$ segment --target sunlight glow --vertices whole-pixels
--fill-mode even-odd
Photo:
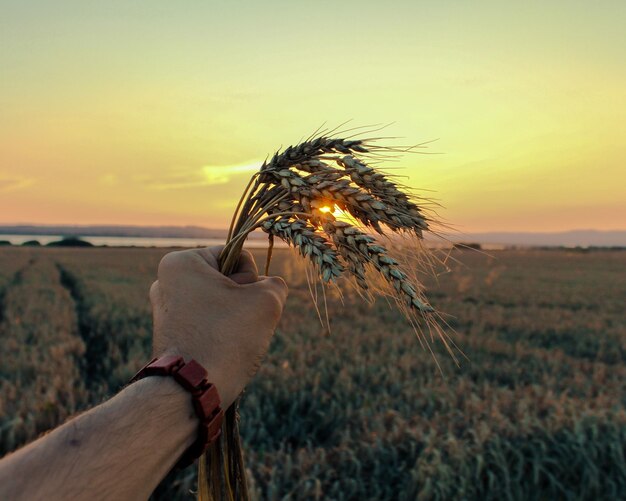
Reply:
[[[324,206],[318,209],[321,213],[329,213],[337,219],[352,223],[353,223],[354,219],[346,212],[341,209],[336,205],[332,206]]]
[[[0,221],[5,224],[116,224],[227,227],[243,188],[265,158],[321,128],[345,130],[347,137],[369,129],[356,128],[380,123],[381,146],[401,147],[440,138],[421,153],[379,158],[381,168],[401,177],[401,184],[415,190],[427,190],[441,206],[441,217],[463,233],[490,231],[563,231],[583,228],[624,229],[626,211],[623,131],[626,127],[624,108],[614,104],[626,101],[626,74],[623,63],[625,1],[609,0],[607,7],[591,12],[585,2],[525,2],[513,7],[505,2],[399,2],[389,9],[373,1],[334,2],[332,20],[320,8],[312,13],[305,2],[223,2],[215,16],[213,2],[192,2],[183,10],[174,2],[153,0],[148,18],[139,2],[122,2],[123,10],[99,1],[79,9],[71,2],[42,1],[34,16],[31,2],[11,2],[0,17]],[[312,77],[311,60],[318,54],[368,54],[368,77],[354,78],[363,71],[361,58],[330,57],[323,62],[330,79]],[[280,15],[281,35],[258,38],[258,29]],[[355,25],[377,28],[359,36],[345,30],[346,17]],[[302,30],[314,30],[316,37],[302,37]]]

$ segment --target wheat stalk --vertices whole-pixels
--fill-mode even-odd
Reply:
[[[387,176],[366,162],[370,159],[395,151],[374,144],[373,140],[331,138],[323,136],[308,140],[275,153],[251,178],[235,210],[225,246],[220,256],[220,270],[226,274],[232,273],[236,266],[245,240],[250,232],[259,229],[268,233],[270,241],[266,270],[269,265],[273,239],[278,238],[286,242],[311,262],[323,284],[335,283],[344,275],[351,277],[358,288],[370,295],[374,276],[380,277],[387,285],[387,293],[395,299],[400,309],[415,327],[421,321],[441,335],[434,316],[435,312],[426,299],[421,284],[410,280],[406,271],[402,270],[397,260],[390,256],[387,248],[371,232],[383,237],[390,231],[421,239],[425,230],[429,230],[432,221],[418,203]],[[207,468],[206,455],[200,459],[198,497],[201,501],[216,500],[249,500],[238,430],[238,401],[227,411],[221,440],[210,448],[210,463]],[[338,220],[329,209],[339,208],[347,214],[349,221]]]

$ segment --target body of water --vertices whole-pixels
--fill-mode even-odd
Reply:
[[[100,236],[87,236],[79,238],[96,246],[127,247],[135,246],[140,247],[202,247],[219,245],[223,245],[225,240],[221,239],[179,238],[126,237]],[[0,235],[0,241],[4,240],[10,242],[14,245],[20,245],[27,241],[37,240],[41,245],[45,245],[51,242],[63,239],[62,235],[25,235],[7,234],[5,235]],[[263,238],[259,239],[250,239],[246,241],[246,247],[251,248],[267,248],[267,240]],[[279,241],[275,241],[275,247],[284,247],[286,245]]]
[[[175,247],[191,248],[223,245],[226,240],[215,238],[178,238],[130,237],[97,236],[81,236],[80,239],[91,243],[95,246],[124,247],[160,247],[164,248]],[[41,235],[33,234],[29,235],[17,234],[0,234],[0,241],[9,241],[13,245],[20,245],[25,242],[35,240],[43,245],[64,239],[64,235]],[[267,248],[268,242],[266,238],[259,237],[246,240],[245,248]],[[449,248],[451,244],[447,242],[441,242],[425,241],[426,246],[432,248]],[[482,250],[500,250],[505,249],[506,245],[492,244],[482,244]],[[287,244],[276,238],[274,244],[275,248],[287,248]]]

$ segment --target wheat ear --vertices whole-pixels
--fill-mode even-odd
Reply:
[[[295,248],[311,263],[324,284],[337,283],[345,273],[353,278],[360,289],[370,292],[373,275],[381,278],[387,283],[399,306],[414,326],[421,317],[429,327],[433,325],[435,311],[425,298],[422,284],[410,280],[395,258],[390,256],[387,248],[371,234],[406,233],[420,240],[433,222],[422,206],[389,177],[367,163],[368,158],[395,151],[374,145],[372,140],[333,138],[321,136],[277,152],[252,176],[236,208],[230,227],[226,244],[219,258],[220,270],[226,274],[232,273],[236,268],[244,242],[250,232],[260,229],[268,233],[271,243],[277,237]],[[201,458],[199,474],[199,500],[204,501],[249,500],[238,428],[238,399],[227,412],[223,430],[223,439],[214,444],[209,451],[210,465],[206,468],[206,455]],[[338,220],[329,212],[336,208],[343,210],[353,221]],[[266,268],[271,258],[271,244]]]

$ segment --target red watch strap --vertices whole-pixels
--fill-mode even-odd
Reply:
[[[171,376],[187,391],[191,394],[194,409],[199,419],[198,435],[195,441],[185,452],[176,465],[181,468],[188,466],[205,451],[208,446],[220,436],[223,417],[223,411],[220,406],[221,400],[217,388],[207,380],[208,374],[202,365],[192,359],[186,364],[181,356],[170,355],[159,358],[155,358],[145,366],[131,379],[131,383],[148,376]]]

